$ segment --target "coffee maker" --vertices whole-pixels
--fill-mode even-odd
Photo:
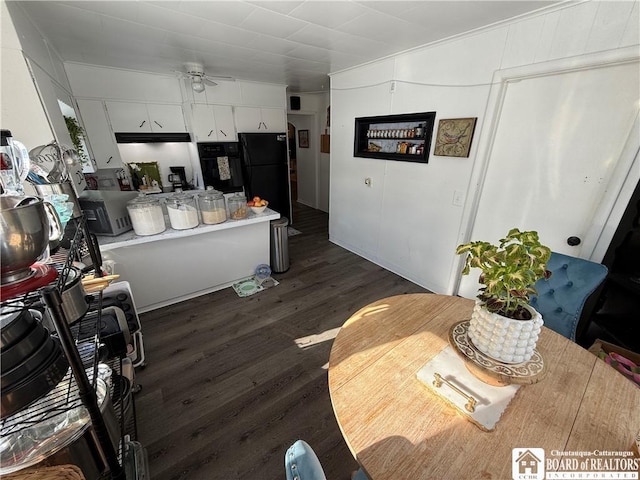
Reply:
[[[181,190],[186,190],[190,189],[186,179],[185,167],[175,167],[173,166],[168,168],[170,168],[171,174],[169,174],[168,179],[172,186],[172,191]]]

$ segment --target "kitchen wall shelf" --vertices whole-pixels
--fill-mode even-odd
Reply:
[[[361,117],[355,119],[355,129],[354,156],[359,157],[394,160],[423,163],[428,163],[432,135],[435,122],[436,112],[425,112],[421,113],[401,114],[383,116]]]

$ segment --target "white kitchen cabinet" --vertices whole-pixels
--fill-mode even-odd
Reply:
[[[147,104],[149,119],[151,127],[151,131],[159,133],[164,132],[187,132],[185,124],[183,111],[181,105],[155,104]]]
[[[218,141],[237,141],[237,137],[233,115],[232,106],[218,105],[192,104],[193,126],[193,133],[197,142]]]
[[[129,102],[120,102],[108,101],[106,105],[110,122],[114,132],[153,132],[157,133],[164,132],[186,132],[186,128],[182,108],[180,105],[159,104],[149,104]]]
[[[105,107],[102,101],[98,100],[78,99],[77,102],[81,117],[92,154],[95,162],[98,169],[107,168],[117,168],[122,167],[122,162],[119,151],[109,124]]]
[[[240,133],[259,132],[286,132],[286,117],[284,109],[276,108],[264,108],[239,106],[235,108],[235,119],[237,131]]]
[[[284,109],[278,108],[260,108],[264,131],[269,132],[287,132],[286,118],[286,114]]]
[[[114,132],[150,132],[151,128],[146,105],[141,103],[117,102],[106,102],[106,106],[110,122]]]
[[[213,109],[219,141],[237,141],[237,134],[234,119],[232,107],[225,105],[213,105]]]

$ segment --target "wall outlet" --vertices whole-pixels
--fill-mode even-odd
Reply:
[[[372,179],[369,177],[368,177],[364,179],[364,184],[369,187],[373,186],[372,185]]]
[[[456,206],[463,206],[464,204],[464,192],[456,190],[454,192],[452,204]]]

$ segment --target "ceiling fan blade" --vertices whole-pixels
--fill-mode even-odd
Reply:
[[[211,80],[207,77],[203,77],[202,80],[204,84],[210,86],[214,86],[218,85],[217,83]]]
[[[233,81],[235,80],[234,77],[229,76],[215,75],[205,75],[202,77],[210,81],[219,80],[229,80]]]

